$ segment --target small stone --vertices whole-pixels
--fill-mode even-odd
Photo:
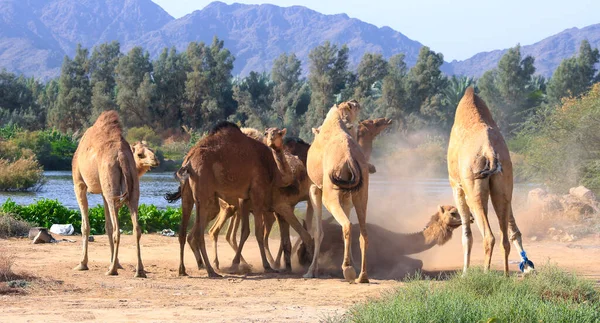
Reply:
[[[553,237],[552,235],[552,240],[558,241],[559,240],[559,236],[558,235],[554,235]]]
[[[94,236],[89,236],[88,239],[89,242],[94,242],[95,240]]]
[[[537,236],[533,236],[529,239],[532,241],[537,241],[538,239],[538,237]]]

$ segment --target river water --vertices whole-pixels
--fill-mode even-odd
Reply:
[[[391,178],[383,174],[378,173],[371,175],[369,182],[369,196],[370,202],[381,201],[391,204],[403,203],[404,205],[408,204],[423,203],[423,201],[436,201],[440,204],[452,204],[452,192],[447,178],[414,179],[410,178]],[[57,200],[70,209],[78,209],[77,201],[74,194],[71,171],[48,171],[43,173],[48,181],[38,192],[0,192],[0,204],[9,198],[20,204],[25,205],[33,203],[37,200],[44,198]],[[156,205],[159,209],[163,209],[170,205],[164,198],[165,193],[176,191],[179,183],[175,180],[172,172],[150,172],[141,177],[141,190],[140,203]],[[532,184],[516,184],[515,189],[515,194],[524,193],[537,186]],[[88,194],[89,207],[102,204],[102,197],[97,194]],[[302,203],[297,208],[304,209],[306,204]],[[172,205],[179,207],[180,203]]]

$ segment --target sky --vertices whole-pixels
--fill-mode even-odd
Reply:
[[[381,27],[388,26],[444,55],[446,61],[466,59],[480,52],[512,47],[519,43],[523,45],[531,44],[569,28],[575,27],[579,28],[594,24],[600,23],[600,0],[429,0],[414,0],[410,1],[392,0],[385,1],[381,0],[360,1],[354,0],[271,0],[263,1],[240,0],[223,2],[230,4],[235,2],[249,4],[271,3],[280,6],[301,5],[325,14],[345,13],[349,16]],[[178,18],[204,7],[212,1],[200,0],[152,0],[174,17]]]

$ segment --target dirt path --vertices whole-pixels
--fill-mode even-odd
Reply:
[[[186,263],[190,277],[178,278],[178,239],[153,235],[144,235],[142,239],[142,255],[149,279],[133,279],[135,245],[131,236],[122,236],[120,261],[125,268],[116,278],[104,276],[110,262],[107,236],[96,236],[96,241],[90,244],[90,271],[78,272],[71,270],[79,261],[81,248],[79,236],[76,243],[61,242],[56,244],[32,245],[25,239],[0,240],[0,252],[9,252],[15,256],[15,270],[40,277],[41,281],[31,285],[24,295],[0,295],[0,322],[32,322],[36,321],[57,322],[110,321],[126,322],[135,321],[167,322],[199,320],[203,322],[313,322],[342,313],[354,304],[378,296],[383,292],[399,287],[402,283],[395,281],[372,280],[370,284],[356,285],[343,282],[336,278],[309,280],[301,278],[301,274],[286,275],[276,274],[227,275],[222,279],[207,279],[205,272],[195,269],[193,255],[186,249]],[[600,278],[600,237],[592,237],[568,244],[555,242],[528,242],[528,251],[537,264],[543,264],[547,259],[568,270],[575,271],[597,282]],[[453,270],[462,267],[460,239],[455,239],[443,247],[433,249],[420,255],[429,270]],[[260,267],[256,242],[250,238],[244,252],[256,269]],[[219,248],[222,264],[229,264],[233,255],[228,246],[220,242]],[[473,264],[480,264],[482,259],[481,245],[475,240]],[[495,248],[494,265],[500,268],[499,248]],[[271,245],[278,245],[275,239]]]

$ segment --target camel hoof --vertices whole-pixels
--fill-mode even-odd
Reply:
[[[122,264],[118,264],[116,265],[117,269],[125,269],[120,265]]]
[[[73,268],[73,270],[80,271],[85,271],[89,270],[88,266],[87,265],[79,264],[79,265]]]
[[[308,272],[302,276],[304,277],[302,278],[309,278],[307,279],[313,278],[317,278],[317,276],[313,273],[315,272]]]
[[[367,275],[365,274],[361,274],[357,280],[356,278],[356,283],[369,283],[369,280]]]
[[[145,272],[145,271],[141,270],[143,271],[137,271],[134,276],[134,278],[147,278],[147,276]]]
[[[180,276],[178,277],[184,277],[189,275],[184,271],[182,272],[181,270],[178,275]]]
[[[118,274],[117,270],[113,270],[113,271],[110,270],[106,272],[105,275],[108,276],[118,276]]]
[[[278,273],[279,271],[274,269],[270,267],[266,268],[264,268],[264,273]]]
[[[219,274],[218,274],[215,272],[209,272],[208,275],[209,278],[222,278],[223,276]]]
[[[354,282],[356,278],[356,272],[352,266],[347,266],[342,268],[343,272],[344,279],[350,282]]]

